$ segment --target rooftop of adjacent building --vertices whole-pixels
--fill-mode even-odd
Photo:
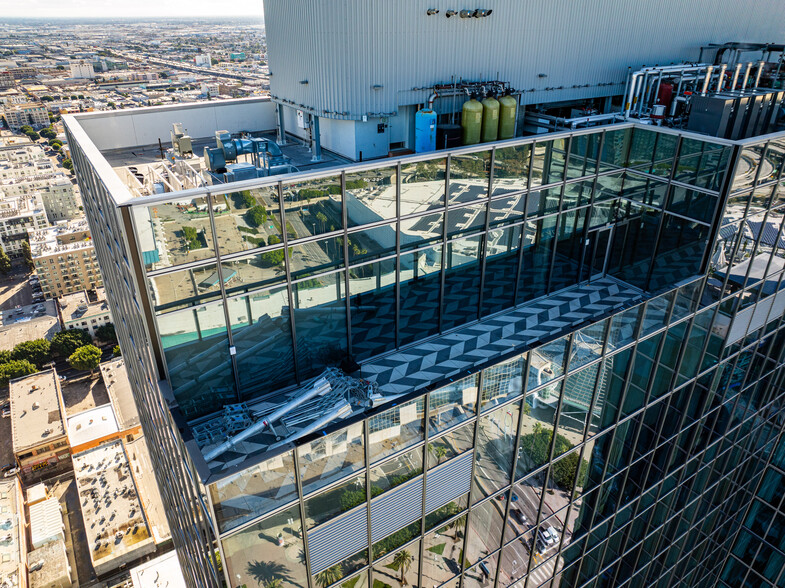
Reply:
[[[6,583],[10,586],[17,586],[21,585],[20,578],[25,572],[24,568],[26,547],[24,533],[25,526],[22,494],[18,479],[15,477],[11,479],[0,479],[0,538],[0,585]]]
[[[133,588],[185,588],[186,586],[182,571],[176,551],[170,551],[170,552],[150,560],[131,569],[130,572]]]
[[[121,430],[126,430],[139,424],[140,420],[123,358],[117,358],[100,364],[101,375],[109,396],[118,423]]]
[[[65,582],[70,581],[71,572],[65,543],[62,539],[48,543],[28,553],[27,561],[29,586],[33,588],[48,588],[61,585]]]
[[[101,439],[119,432],[119,427],[111,403],[75,414],[67,419],[67,427],[69,442],[72,448]]]
[[[28,449],[66,437],[62,402],[59,387],[59,380],[55,368],[51,369],[11,381],[9,385],[13,447],[15,453],[21,453]]]
[[[87,219],[81,218],[68,221],[61,221],[52,226],[41,229],[28,229],[32,258],[44,257],[93,248],[93,244]]]
[[[105,296],[104,288],[97,288],[97,300],[91,300],[86,290],[66,295],[60,297],[58,303],[60,308],[64,323],[72,321],[82,320],[97,316],[104,316],[110,311],[109,306]]]
[[[44,214],[44,207],[41,195],[36,193],[31,195],[7,196],[0,201],[0,219],[4,220],[8,220],[21,217],[27,217]]]
[[[122,442],[118,440],[74,455],[73,462],[81,504],[81,509],[90,548],[91,558],[95,565],[120,557],[153,541],[148,527],[146,514],[143,510],[135,480]]]
[[[30,535],[30,543],[34,549],[51,542],[60,539],[64,539],[63,520],[63,515],[61,506],[57,497],[46,495],[43,500],[40,500],[28,506]]]
[[[43,302],[2,311],[0,313],[0,349],[9,350],[19,343],[40,338],[51,338],[56,332],[60,331],[60,323],[54,299]]]

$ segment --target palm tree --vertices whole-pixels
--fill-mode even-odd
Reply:
[[[274,578],[268,582],[265,583],[263,588],[282,588],[283,586],[283,581],[279,578]]]
[[[317,584],[322,588],[332,585],[343,577],[343,572],[341,564],[339,563],[316,574],[315,579]]]
[[[267,586],[273,584],[270,588],[281,588],[273,583],[277,581],[281,583],[284,581],[291,581],[290,571],[288,567],[277,562],[262,561],[258,561],[248,562],[246,570],[247,574],[254,578],[260,586]]]
[[[434,456],[436,460],[437,466],[445,456],[446,457],[448,453],[448,449],[443,445],[439,445],[429,444],[429,447]]]
[[[414,558],[411,553],[406,550],[398,551],[393,558],[392,564],[400,573],[400,582],[402,586],[406,585],[405,575],[409,570],[413,562]]]

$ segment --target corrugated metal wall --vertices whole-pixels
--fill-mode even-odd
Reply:
[[[479,0],[469,4],[447,0],[263,0],[273,96],[328,117],[357,118],[396,112],[399,106],[425,101],[428,91],[412,92],[411,88],[449,82],[452,77],[476,80],[499,78],[526,92],[522,101],[529,104],[622,93],[628,68],[698,59],[700,45],[733,41],[760,42],[784,42],[785,11],[781,0]],[[445,18],[446,9],[493,9],[490,17],[477,19]],[[427,8],[439,8],[440,14],[426,17]]]

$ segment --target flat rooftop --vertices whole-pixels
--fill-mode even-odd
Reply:
[[[54,299],[44,301],[44,302],[12,309],[0,311],[0,350],[10,350],[19,343],[40,338],[51,339],[61,328]]]
[[[408,395],[445,382],[457,375],[478,371],[488,363],[506,355],[513,356],[586,325],[599,321],[643,299],[646,295],[637,288],[612,278],[606,277],[589,283],[571,287],[489,318],[363,364],[357,377],[368,381],[375,387],[377,396],[372,405],[380,406],[404,395]],[[207,465],[211,476],[220,477],[251,465],[263,457],[269,457],[282,443],[276,436],[295,442],[317,422],[337,406],[341,397],[319,396],[289,412],[279,421],[274,421],[275,433],[267,429],[253,435],[208,461]],[[288,393],[280,393],[247,403],[247,411],[227,412],[190,427],[198,444],[205,431],[216,430],[224,432],[200,447],[203,456],[220,445],[235,418],[249,416],[252,421],[263,419],[309,388],[305,386]],[[367,403],[352,403],[351,410],[328,422],[322,422],[318,430],[336,422],[363,414],[369,408]]]
[[[67,419],[67,428],[70,445],[73,449],[79,446],[119,432],[118,424],[111,404],[108,404],[81,412]]]
[[[115,441],[83,452],[73,456],[74,469],[91,558],[94,567],[103,565],[112,560],[126,556],[129,552],[149,548],[153,542],[127,457],[121,441]]]
[[[131,569],[130,572],[133,588],[186,588],[186,585],[176,551],[171,551]]]
[[[48,588],[52,586],[58,586],[67,579],[70,580],[69,565],[65,542],[61,541],[52,542],[28,553],[28,576],[30,588]]]
[[[83,291],[59,297],[59,304],[64,322],[80,320],[87,318],[106,315],[110,310],[107,302],[103,293],[103,288],[99,288],[98,298],[98,302],[91,302],[88,298],[87,293]]]
[[[7,582],[9,586],[21,586],[20,578],[26,573],[24,568],[26,547],[24,532],[25,525],[24,516],[24,506],[21,500],[21,492],[17,478],[0,480],[0,534],[4,539],[0,544],[0,586]]]
[[[33,258],[43,257],[86,249],[93,247],[89,226],[85,218],[68,221],[62,221],[53,226],[42,229],[28,231],[31,251]]]
[[[53,368],[39,373],[10,381],[11,422],[14,453],[19,453],[66,436],[57,373]]]
[[[110,399],[120,430],[126,430],[138,425],[140,421],[138,413],[123,358],[118,358],[100,364],[101,375]]]

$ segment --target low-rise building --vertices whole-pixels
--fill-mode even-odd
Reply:
[[[95,73],[93,64],[84,60],[70,63],[70,67],[71,77],[79,79],[95,79]]]
[[[42,230],[28,232],[32,258],[45,298],[57,297],[84,290],[92,290],[103,285],[87,221],[83,219],[62,222]]]
[[[59,297],[59,303],[62,320],[63,330],[74,329],[86,330],[93,338],[97,328],[112,322],[111,313],[103,288],[96,288],[95,297],[93,301],[86,291],[78,292]]]
[[[92,562],[96,574],[101,576],[143,556],[155,551],[155,544],[147,522],[147,517],[140,500],[136,483],[122,442],[117,440],[74,455],[73,459],[77,486],[82,502],[81,510]]]
[[[23,242],[28,238],[28,231],[37,231],[50,226],[40,193],[28,196],[6,197],[0,201],[0,244],[10,257],[18,257],[22,255]]]
[[[71,570],[64,541],[51,542],[28,553],[28,576],[30,588],[72,588]]]
[[[4,110],[4,116],[9,127],[13,130],[17,130],[25,125],[29,125],[33,127],[43,127],[49,125],[49,116],[46,107],[41,104],[35,103],[26,103],[14,105],[6,106]]]
[[[15,79],[11,72],[7,71],[2,71],[4,72],[0,72],[0,89],[4,89],[13,88],[16,84]]]
[[[18,478],[14,477],[9,479],[0,479],[0,532],[4,536],[0,544],[0,586],[10,586],[16,588],[27,588],[26,553],[24,502]]]
[[[65,412],[60,389],[60,381],[54,368],[14,380],[9,383],[13,452],[23,478],[28,481],[37,480],[59,473],[68,469],[71,463],[70,447],[67,436],[63,416]]]
[[[83,215],[80,209],[81,200],[72,182],[65,174],[57,173],[51,177],[10,179],[0,182],[0,191],[5,197],[22,196],[29,196],[37,193],[41,195],[44,208],[49,223],[53,224],[60,221],[73,219]]]
[[[0,311],[0,350],[11,350],[19,343],[41,338],[51,339],[55,334],[61,330],[61,325],[54,300],[47,300],[36,304]]]
[[[130,574],[133,588],[159,588],[163,587],[172,588],[185,588],[186,586],[179,560],[177,556],[177,552],[173,550],[165,554],[144,563],[131,569]]]

